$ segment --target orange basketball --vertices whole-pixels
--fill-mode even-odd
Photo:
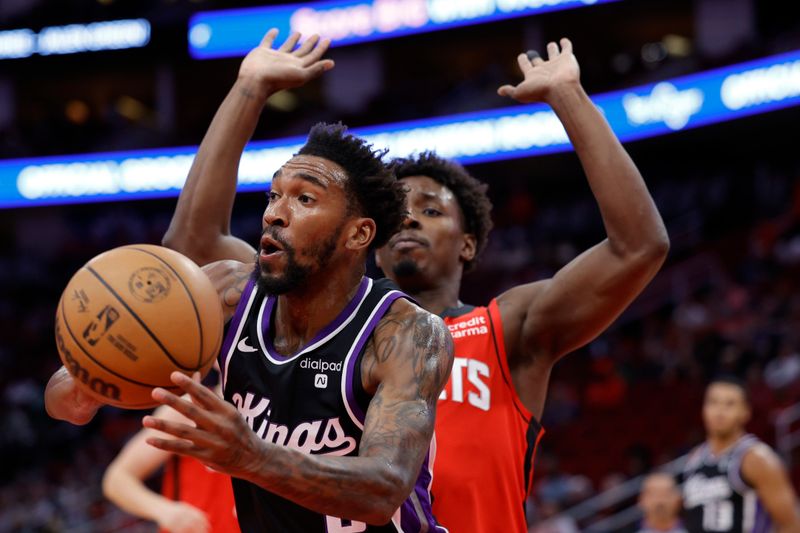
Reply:
[[[177,252],[154,245],[130,245],[111,250],[94,257],[74,275],[63,292],[56,312],[55,337],[60,357],[66,368],[87,393],[104,403],[124,408],[140,409],[156,405],[151,396],[152,389],[157,386],[178,392],[168,377],[176,370],[189,375],[198,371],[204,376],[212,366],[220,348],[223,332],[223,315],[217,294],[210,281],[197,265]]]

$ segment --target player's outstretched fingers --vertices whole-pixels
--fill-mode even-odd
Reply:
[[[300,32],[293,32],[281,46],[280,45],[279,51],[288,53],[293,51],[301,36]]]
[[[307,55],[314,47],[316,45],[320,38],[318,34],[314,34],[303,42],[299,48],[293,52],[293,55],[300,57]]]
[[[539,53],[535,50],[529,50],[525,53],[528,59],[534,66],[538,66],[544,63],[544,60]]]
[[[267,48],[271,48],[279,32],[278,28],[272,28],[265,34],[259,46],[263,46]]]
[[[176,442],[182,442],[190,444],[191,448],[213,449],[220,447],[220,439],[214,434],[180,422],[166,420],[148,415],[143,418],[142,425],[146,428],[152,429],[179,439],[180,441],[153,436],[152,439],[159,439],[167,443]]]
[[[316,47],[307,54],[304,58],[304,66],[309,66],[320,60],[329,48],[331,41],[329,38],[325,38],[318,42]]]
[[[175,439],[166,439],[155,437],[150,437],[146,439],[147,444],[162,450],[172,453],[176,453],[186,455],[190,455],[198,448],[190,441]]]
[[[167,405],[194,422],[199,427],[210,427],[214,425],[210,412],[201,405],[192,401],[188,401],[178,397],[170,392],[160,388],[155,388],[152,393],[152,398],[163,405]]]
[[[499,88],[498,88],[497,92],[499,96],[513,97],[514,91],[515,91],[515,87],[511,85],[504,85]]]
[[[531,62],[526,53],[520,53],[517,57],[518,64],[524,76],[532,70],[533,70],[533,66]]]
[[[558,57],[560,54],[558,45],[554,42],[550,42],[547,44],[548,60],[552,60]]]
[[[205,410],[212,411],[217,410],[222,406],[226,405],[225,402],[209,389],[191,378],[179,372],[175,371],[170,376],[171,381],[183,389],[192,399],[195,404]],[[153,396],[157,401],[162,401],[156,395],[156,389],[154,389]],[[184,413],[170,403],[169,405],[180,412]],[[177,398],[183,402],[189,404],[189,402]],[[170,398],[169,401],[175,401]]]
[[[325,72],[332,69],[335,65],[334,61],[329,59],[325,59],[314,64],[308,67],[307,68],[309,79],[313,79],[321,75]]]
[[[561,48],[561,52],[566,54],[570,54],[573,53],[573,46],[571,41],[567,38],[562,38],[560,41]]]

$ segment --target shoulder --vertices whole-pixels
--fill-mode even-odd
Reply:
[[[449,332],[443,320],[439,317],[423,309],[407,299],[402,298],[395,301],[377,325],[374,333],[375,339],[379,340],[387,336],[404,335],[412,335],[407,340],[417,341],[424,337],[428,337],[432,341],[443,337],[447,339],[439,339],[446,344],[449,340]]]
[[[548,287],[550,280],[542,280],[514,287],[504,292],[495,298],[499,309],[501,318],[506,329],[517,327],[521,327],[528,316],[531,309],[531,304],[542,296]]]
[[[445,383],[453,362],[453,341],[448,329],[441,318],[426,311],[408,300],[400,299],[394,302],[375,328],[365,353],[365,388],[373,391],[386,380],[395,381],[406,381],[411,378],[421,382],[430,383],[431,391]]]
[[[501,294],[495,299],[499,313],[507,351],[511,360],[516,359],[519,354],[525,350],[525,346],[522,340],[524,334],[535,330],[537,326],[543,322],[540,316],[536,316],[537,308],[533,303],[540,300],[548,289],[550,280],[548,279],[517,286],[510,289]]]
[[[775,475],[783,474],[784,468],[783,462],[774,450],[764,443],[759,442],[747,450],[742,457],[741,470],[743,478],[749,483],[756,486],[761,482],[773,479]]]

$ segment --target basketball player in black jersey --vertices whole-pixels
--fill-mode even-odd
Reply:
[[[708,439],[691,452],[681,475],[685,527],[691,532],[765,533],[771,531],[800,533],[800,515],[796,496],[781,461],[771,448],[744,430],[750,416],[750,407],[745,385],[733,378],[719,378],[710,383],[706,391],[702,413]]]
[[[147,439],[156,448],[193,457],[216,470],[233,476],[237,513],[242,531],[319,532],[442,531],[431,514],[430,489],[433,459],[432,438],[437,400],[452,366],[452,340],[441,319],[415,306],[388,281],[373,281],[364,276],[366,255],[372,247],[383,245],[398,228],[406,212],[404,190],[381,160],[382,154],[344,131],[341,125],[314,127],[305,146],[275,173],[262,223],[262,238],[255,262],[219,261],[204,267],[219,293],[229,325],[220,359],[225,402],[186,375],[175,373],[171,379],[193,399],[189,402],[163,389],[154,389],[153,397],[193,421],[191,425],[146,416],[143,425],[175,437]],[[242,64],[240,76],[222,107],[251,121],[258,118],[244,112],[264,104],[264,92],[298,85],[334,66],[321,58],[329,42],[312,38],[294,51],[299,35],[291,36],[279,51],[270,49],[276,32],[272,30]],[[59,370],[48,387],[46,399],[51,416],[79,423],[89,420],[98,406],[88,404],[68,375]],[[208,134],[243,143],[247,140],[215,119]],[[194,168],[208,164],[201,149]],[[185,195],[179,208],[188,209]]]
[[[508,430],[509,439],[528,441],[523,474],[523,460],[505,452],[488,438],[454,442],[476,462],[514,462],[514,493],[505,509],[488,509],[489,524],[471,524],[470,533],[496,530],[491,514],[521,513],[530,476],[533,450],[540,434],[537,421],[543,412],[548,382],[553,365],[564,355],[588,343],[610,325],[650,281],[663,263],[670,246],[665,228],[640,173],[580,84],[578,64],[568,40],[547,44],[548,59],[519,55],[518,61],[525,78],[519,85],[501,87],[500,93],[522,102],[543,102],[549,104],[563,124],[582,163],[601,212],[608,238],[576,257],[553,277],[512,288],[494,300],[500,314],[491,331],[503,339],[505,362],[492,370],[494,378],[506,364],[511,376],[504,374],[498,386],[512,388],[515,401],[489,405],[488,417],[497,410],[521,408],[528,431]],[[377,253],[381,268],[426,309],[449,319],[473,309],[459,301],[462,276],[477,260],[491,226],[489,201],[483,186],[456,163],[428,154],[398,163],[397,170],[408,190],[409,214],[400,233]],[[211,155],[204,167],[193,167],[164,243],[201,263],[226,258],[248,257],[253,248],[230,234],[229,222],[235,196],[238,161],[260,107],[253,107],[249,116],[222,106],[216,118],[232,132],[231,138],[215,138],[210,130],[199,151]],[[476,479],[464,458],[458,457],[448,471],[436,476],[461,491],[468,486],[480,505],[480,491],[498,492],[496,479]],[[440,466],[448,466],[444,431],[438,431],[442,445]],[[481,377],[475,372],[461,380],[466,388]],[[478,395],[480,390],[463,390],[461,396]],[[455,353],[457,359],[470,358],[470,354]],[[455,504],[455,513],[468,513]],[[459,365],[460,371],[467,372],[468,365]],[[486,394],[500,396],[500,390]]]

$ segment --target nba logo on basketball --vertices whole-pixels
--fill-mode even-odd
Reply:
[[[318,388],[322,389],[327,388],[328,380],[328,376],[324,374],[316,374],[314,380],[314,384],[316,388]]]

